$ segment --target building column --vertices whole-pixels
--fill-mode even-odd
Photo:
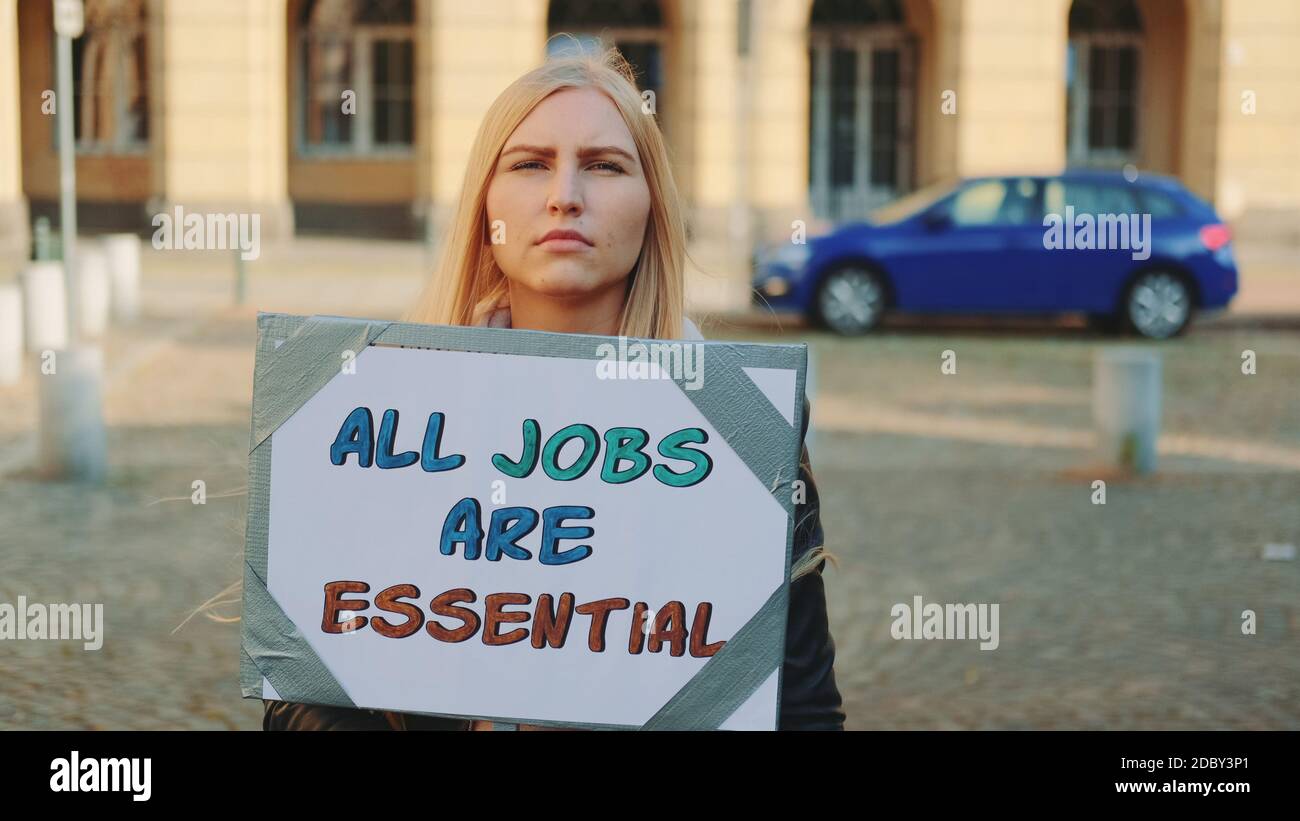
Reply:
[[[287,124],[286,75],[287,13],[285,0],[161,0],[160,47],[152,53],[157,66],[155,120],[160,126],[154,138],[155,194],[149,210],[168,211],[178,205],[194,213],[260,213],[263,240],[281,239],[293,234],[293,215],[287,187]]]
[[[1220,12],[1217,2],[1187,3],[1187,37],[1184,73],[1186,78],[1180,116],[1179,175],[1190,190],[1209,201],[1215,199],[1216,167],[1221,97],[1221,62],[1223,58]]]
[[[1218,101],[1215,122],[1212,190],[1201,194],[1211,196],[1222,217],[1234,222],[1237,236],[1300,244],[1300,94],[1300,51],[1295,44],[1300,35],[1300,5],[1284,0],[1249,2],[1222,0],[1218,22],[1221,26],[1221,45],[1211,53],[1205,46],[1220,43],[1213,35],[1212,9],[1195,8],[1191,19],[1199,22],[1199,64],[1192,70],[1201,72],[1212,59],[1219,65],[1216,88]]]
[[[751,54],[753,89],[751,117],[744,126],[751,136],[751,151],[747,171],[754,210],[754,242],[765,245],[790,240],[794,220],[803,220],[811,235],[814,221],[809,195],[809,107],[808,25],[812,0],[755,0]]]
[[[752,151],[753,142],[742,143],[741,95],[746,93],[737,56],[737,3],[733,2],[681,3],[677,69],[668,93],[682,98],[672,107],[674,143],[689,145],[677,167],[686,200],[690,258],[686,272],[687,301],[690,309],[710,311],[734,309],[748,304],[749,272],[748,221],[743,154]]]
[[[5,113],[0,116],[0,264],[11,266],[27,259],[29,245],[28,208],[22,185],[22,165],[20,127],[21,118],[18,69],[19,64],[17,0],[0,0],[0,105]]]
[[[963,176],[1004,173],[1054,173],[1065,167],[1066,75],[1069,0],[1042,0],[1030,4],[1012,0],[944,0],[935,4],[939,54],[944,54],[955,45],[956,69],[952,76],[957,106],[957,116],[937,118],[955,128],[951,172]],[[940,100],[920,100],[921,106],[939,106]],[[944,151],[944,139],[932,144],[935,150]],[[948,171],[942,159],[935,165]]]
[[[474,137],[490,104],[514,80],[542,63],[545,54],[547,4],[538,0],[506,0],[489,3],[467,3],[460,0],[417,0],[417,79],[416,88],[417,146],[419,182],[417,209],[421,211],[431,238],[439,243],[458,202]]]
[[[958,175],[957,155],[958,119],[961,112],[956,94],[959,86],[959,48],[961,29],[961,7],[939,0],[908,0],[906,7],[908,24],[917,34],[916,48],[915,119],[915,189]]]

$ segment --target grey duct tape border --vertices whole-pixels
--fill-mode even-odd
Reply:
[[[286,700],[350,705],[354,704],[265,588],[271,435],[340,371],[343,351],[361,352],[369,343],[474,352],[598,359],[609,337],[453,326],[433,326],[345,318],[261,313],[259,317],[251,443],[241,688],[245,697],[260,696],[263,674]],[[794,507],[790,483],[797,477],[807,346],[703,342],[706,353],[705,377],[711,387],[691,391],[683,378],[673,380],[787,512],[786,579],[760,609],[642,729],[712,729],[723,723],[781,664],[784,654]],[[795,369],[794,425],[790,425],[743,370],[743,366]],[[755,431],[789,446],[763,446]],[[538,725],[612,727],[529,720]],[[485,717],[505,729],[519,720]],[[268,616],[249,619],[249,605]]]
[[[341,371],[345,353],[360,354],[390,323],[327,317],[313,317],[298,328],[271,356],[258,356],[255,368],[255,384],[272,385],[276,388],[254,396],[252,426],[253,430],[252,449],[258,446]]]
[[[284,613],[266,588],[264,579],[258,577],[246,561],[244,575],[243,652],[260,673],[267,678],[281,698],[288,701],[346,706],[352,707],[356,705],[314,651],[293,621]]]
[[[245,548],[244,561],[264,584],[267,574],[268,529],[269,521],[269,484],[272,441],[266,441],[263,445],[254,448],[250,454]],[[241,659],[241,689],[244,697],[260,696],[263,692],[262,683],[263,675],[245,649]],[[250,622],[246,619],[248,608],[246,600],[243,608],[245,617],[241,622],[241,645],[246,649],[257,638],[250,635]],[[259,340],[259,358],[261,353]]]
[[[353,700],[337,682],[294,623],[282,610],[266,587],[269,510],[269,484],[272,442],[268,440],[255,448],[250,456],[250,473],[243,588],[244,599],[241,623],[241,692],[244,697],[260,697],[262,693],[262,677],[266,678],[282,699],[298,702],[354,706]]]
[[[792,427],[744,371],[745,356],[730,345],[716,343],[708,348],[705,379],[712,380],[708,389],[689,390],[684,379],[674,379],[684,394],[710,422],[791,517],[795,514],[791,483],[797,478],[799,453],[795,452],[795,468],[788,469],[789,453],[764,445],[758,436],[745,435],[790,429],[797,439],[792,449],[798,448],[797,437],[802,409],[802,385],[795,386],[796,426]],[[804,373],[799,369],[796,379],[801,382]]]
[[[703,730],[716,729],[741,706],[782,663],[784,656],[784,641],[772,642],[773,635],[784,635],[788,601],[788,583],[777,588],[753,617],[671,698],[643,725],[642,730]]]

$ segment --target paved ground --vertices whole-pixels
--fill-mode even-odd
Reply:
[[[1090,468],[1090,364],[1093,350],[1109,341],[1065,324],[896,323],[872,338],[844,341],[796,327],[715,322],[704,329],[712,337],[810,342],[815,359],[813,463],[822,493],[827,544],[841,559],[827,575],[839,681],[852,728],[1300,728],[1300,562],[1263,560],[1265,542],[1300,543],[1300,325],[1252,320],[1247,310],[1159,348],[1165,355],[1165,432],[1158,475],[1131,481]],[[12,641],[0,644],[0,728],[257,728],[262,706],[237,698],[238,626],[194,618],[175,631],[192,609],[237,579],[242,540],[254,311],[223,307],[231,288],[225,270],[199,255],[148,254],[145,318],[105,340],[112,476],[95,488],[39,482],[27,471],[36,421],[34,372],[0,396],[0,601],[103,601],[108,628],[103,650],[88,653],[69,643]],[[394,317],[416,291],[419,250],[391,244],[367,248],[364,269],[348,244],[305,244],[255,265],[250,303],[264,309]],[[974,642],[894,641],[889,608],[916,595],[928,602],[999,603],[1000,647],[983,653]],[[1258,374],[1240,374],[1240,353],[1248,347],[1258,354]],[[1247,608],[1257,613],[1258,634],[1242,636],[1239,615]],[[1108,479],[1106,506],[1091,504],[1091,481]],[[207,482],[207,505],[188,501],[195,478]],[[958,373],[940,374],[942,351],[956,352]]]

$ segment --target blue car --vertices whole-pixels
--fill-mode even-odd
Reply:
[[[1151,339],[1175,337],[1186,328],[1194,312],[1225,308],[1238,288],[1230,231],[1211,207],[1172,178],[1144,174],[1132,182],[1120,173],[1087,171],[1051,176],[982,177],[924,188],[872,213],[867,221],[842,225],[827,235],[760,252],[755,259],[754,300],[778,310],[798,310],[842,335],[862,334],[876,326],[886,311],[943,314],[1045,314],[1083,312],[1098,326],[1127,329]]]

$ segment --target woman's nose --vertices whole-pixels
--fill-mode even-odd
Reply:
[[[577,169],[565,167],[560,167],[552,177],[548,200],[548,211],[553,214],[565,214],[576,215],[582,213],[583,203],[580,182]]]

